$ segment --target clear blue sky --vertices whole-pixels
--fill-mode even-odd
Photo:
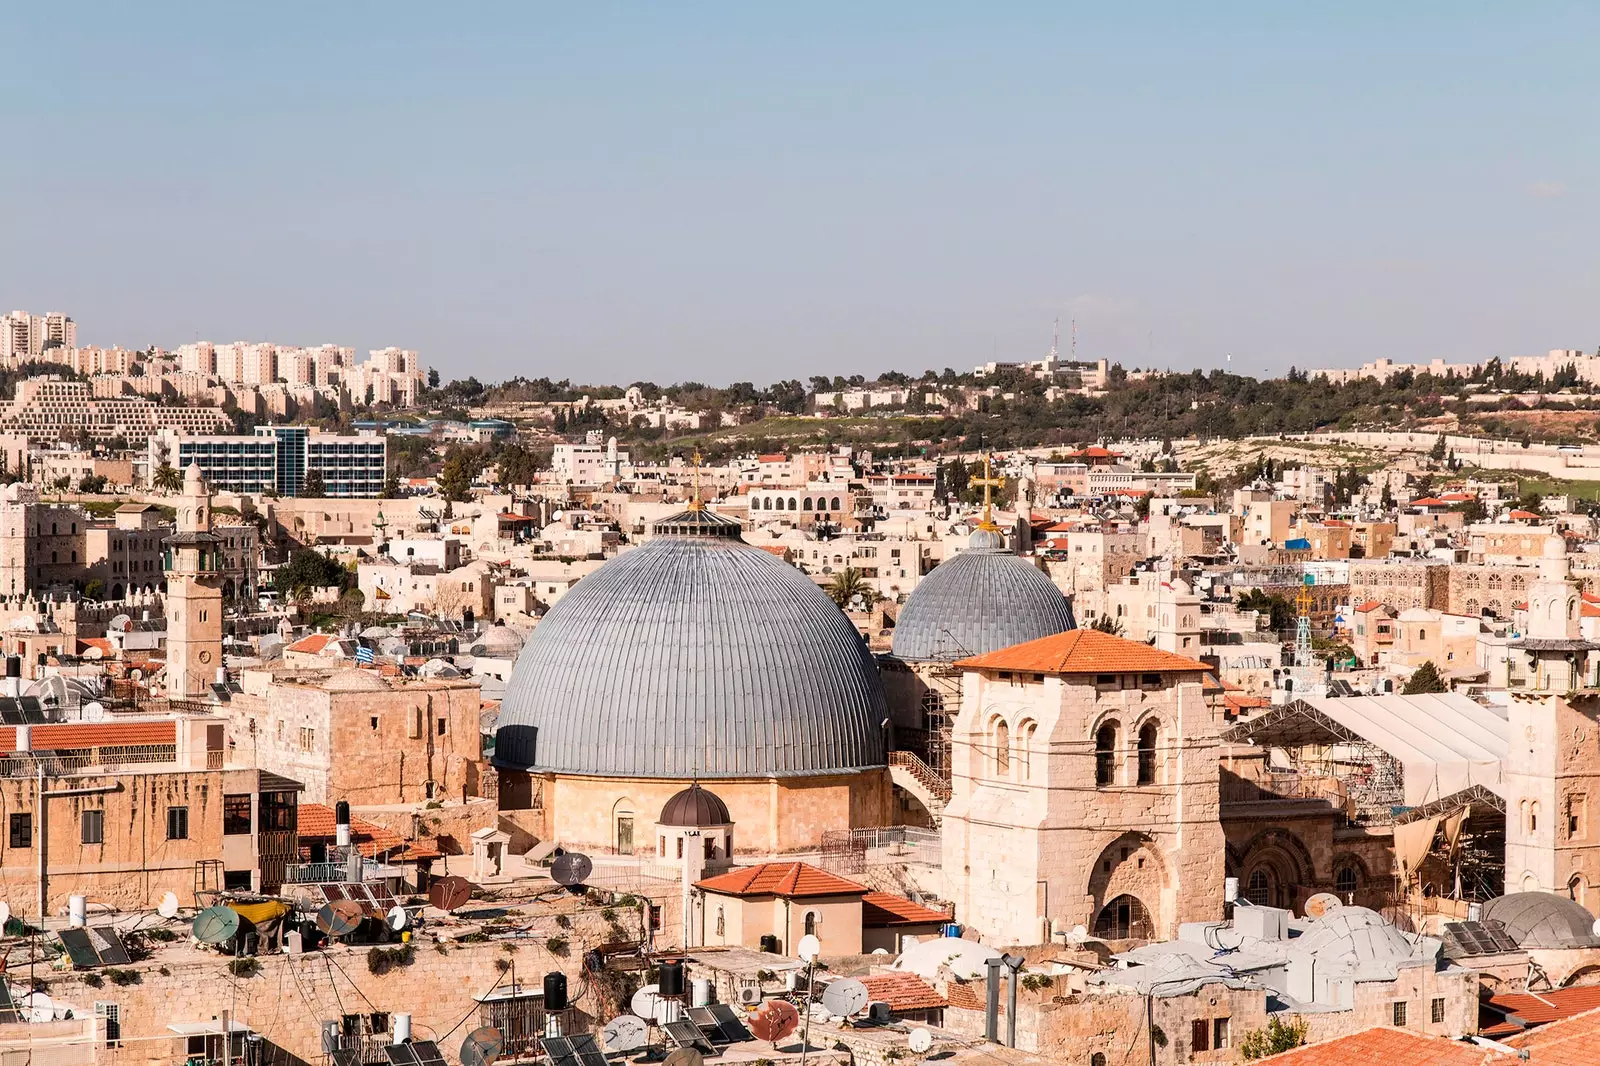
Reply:
[[[0,305],[74,314],[84,343],[173,346],[195,338],[414,347],[446,376],[729,381],[948,366],[1044,354],[1055,315],[1078,321],[1078,354],[1135,365],[1233,367],[1259,373],[1372,359],[1476,358],[1600,344],[1597,302],[1597,5],[1541,3],[942,4],[20,3],[0,12],[0,111],[9,151],[0,174]]]

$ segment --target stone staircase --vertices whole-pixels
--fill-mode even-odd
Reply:
[[[951,785],[914,753],[906,751],[890,751],[888,759],[892,782],[912,795],[928,810],[937,826],[941,820],[943,810],[951,795]]]

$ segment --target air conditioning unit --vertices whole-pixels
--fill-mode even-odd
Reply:
[[[740,1005],[747,1006],[759,1005],[762,1001],[762,991],[759,984],[747,984],[741,986],[738,991],[738,1001]]]

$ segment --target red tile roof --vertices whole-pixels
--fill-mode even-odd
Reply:
[[[1513,1015],[1524,1024],[1520,1028],[1542,1025],[1600,1008],[1600,986],[1580,986],[1541,992],[1537,996],[1527,993],[1503,993],[1492,996],[1487,1003],[1490,1009],[1509,1015]]]
[[[309,654],[319,654],[324,651],[328,644],[337,640],[335,635],[316,633],[303,638],[288,646],[285,650]]]
[[[34,725],[31,731],[31,746],[37,749],[77,749],[129,745],[163,745],[176,743],[176,724],[170,720]],[[16,751],[16,731],[14,727],[0,728],[0,751]]]
[[[888,1004],[892,1013],[898,1013],[947,1007],[947,1002],[937,991],[918,975],[907,972],[894,972],[869,975],[860,979],[867,989],[871,1001],[880,1001]]]
[[[1519,509],[1509,512],[1508,518],[1515,520],[1536,520],[1542,518],[1542,515],[1524,510]]]
[[[720,894],[745,897],[767,895],[794,898],[804,897],[864,894],[869,890],[864,886],[803,862],[767,863],[738,869],[697,882],[695,887]]]
[[[1260,1060],[1278,1066],[1421,1066],[1481,1066],[1486,1056],[1494,1053],[1473,1045],[1425,1035],[1414,1031],[1387,1027],[1377,1027],[1332,1040],[1306,1046]]]
[[[336,837],[335,811],[326,805],[302,802],[298,806],[297,830],[302,853],[310,851],[305,845],[313,838],[333,841]],[[382,853],[390,853],[407,846],[408,842],[390,830],[352,815],[351,820],[351,838],[363,855],[370,858]],[[438,849],[429,842],[426,847],[431,847],[436,856]],[[413,847],[420,846],[424,842],[412,842]]]
[[[971,982],[951,981],[947,987],[948,1006],[955,1008],[978,1011],[986,1011],[987,981],[980,980]],[[1002,995],[999,1007],[999,1015],[1005,1016],[1005,1000]]]
[[[766,464],[779,463],[783,463],[788,461],[787,455],[783,453],[769,453],[758,456],[758,462]]]
[[[1076,629],[960,660],[955,665],[969,669],[998,669],[1066,675],[1103,672],[1179,671],[1184,672],[1206,672],[1209,668],[1199,661],[1156,649],[1144,644],[1091,629]]]
[[[1557,1021],[1504,1041],[1514,1047],[1529,1050],[1531,1066],[1593,1066],[1600,1058],[1596,1049],[1600,1042],[1600,1010],[1592,1010],[1576,1016]],[[1512,1060],[1503,1055],[1496,1058],[1496,1065]]]
[[[1376,600],[1368,600],[1356,606],[1355,613],[1368,613],[1383,607],[1383,602]]]
[[[896,895],[880,892],[868,892],[863,897],[862,923],[864,927],[883,927],[893,925],[920,924],[941,924],[951,921],[952,912],[935,910]]]
[[[1411,501],[1411,506],[1423,506],[1427,507],[1446,506],[1446,501],[1435,497],[1425,497]]]
[[[78,654],[83,655],[91,648],[98,650],[102,658],[113,658],[115,654],[115,647],[108,638],[79,638],[79,645]]]

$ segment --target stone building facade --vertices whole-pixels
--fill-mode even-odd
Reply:
[[[1216,919],[1221,913],[1224,839],[1218,813],[1217,729],[1202,686],[1203,663],[1093,630],[1076,630],[964,660],[962,708],[952,728],[952,797],[943,815],[944,864],[959,919],[993,943],[1033,944],[1081,924],[1108,940],[1172,936],[1180,922]]]
[[[1446,609],[1450,565],[1440,561],[1411,559],[1353,560],[1350,565],[1349,602],[1355,603],[1376,600],[1398,609],[1413,607]]]
[[[1497,563],[1461,563],[1449,567],[1444,609],[1455,615],[1482,616],[1486,611],[1498,618],[1510,618],[1515,606],[1526,602],[1529,588],[1538,576],[1534,567]]]

